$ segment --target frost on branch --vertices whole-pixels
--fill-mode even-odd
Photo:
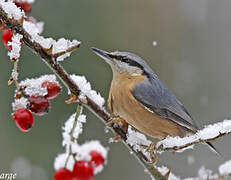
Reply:
[[[0,0],[0,5],[10,19],[18,20],[19,21],[23,20],[23,27],[27,33],[31,36],[31,41],[40,44],[44,49],[49,50],[53,50],[50,52],[58,61],[62,61],[65,58],[69,56],[73,50],[79,47],[80,43],[79,41],[75,40],[72,41],[61,38],[57,41],[52,38],[46,38],[40,35],[42,33],[43,27],[43,23],[39,22],[40,23],[35,23],[28,20],[27,19],[25,13],[19,8],[15,5],[12,0],[5,2],[5,0]],[[19,2],[25,2],[32,3],[35,1],[31,0],[24,0]]]
[[[228,161],[223,164],[219,166],[219,173],[225,175],[231,175],[231,160]]]
[[[183,138],[177,137],[168,137],[165,139],[159,142],[158,141],[157,148],[160,147],[163,149],[181,149],[195,143],[204,142],[215,139],[223,135],[228,134],[231,132],[231,120],[223,120],[225,121],[221,122],[211,125],[206,126],[204,129],[198,131],[196,134],[188,136]]]
[[[71,55],[71,50],[72,50],[76,48],[80,45],[80,42],[76,40],[71,41],[63,38],[61,38],[58,40],[57,41],[52,38],[44,38],[44,37],[40,35],[42,31],[43,24],[39,23],[34,24],[34,23],[28,21],[24,21],[23,26],[26,32],[29,33],[32,39],[30,40],[34,41],[42,46],[43,48],[48,49],[52,48],[52,55],[55,55],[61,53],[60,55],[57,55],[57,60],[60,61],[65,60],[63,59]]]
[[[151,143],[151,141],[147,139],[147,137],[143,134],[137,131],[133,130],[131,126],[128,126],[127,138],[126,143],[127,143],[132,146],[135,151],[139,151],[143,153],[149,160],[150,156],[149,158],[149,152],[147,151],[146,150],[143,146],[144,146],[148,147]]]
[[[164,166],[160,166],[162,167],[156,167],[159,172],[164,176],[170,171],[170,169]],[[169,180],[180,180],[180,177],[178,177],[171,172],[170,173],[168,179]]]
[[[12,18],[16,20],[20,20],[24,15],[25,17],[25,15],[24,11],[23,11],[14,4],[12,0],[10,0],[6,2],[4,1],[6,0],[0,0],[0,5],[5,12],[7,13],[8,17],[12,19]]]
[[[83,76],[72,75],[70,76],[71,78],[79,88],[81,90],[81,94],[80,94],[79,98],[85,98],[86,96],[93,100],[95,103],[102,107],[103,106],[105,102],[104,98],[99,94],[101,93],[98,93],[94,90],[91,89],[91,84],[86,80],[87,79]]]
[[[9,40],[8,45],[12,47],[12,49],[9,53],[8,51],[8,56],[9,56],[11,60],[15,60],[19,59],[20,55],[21,47],[21,40],[23,36],[19,34],[14,34],[12,38],[12,42],[10,42]]]
[[[75,124],[76,113],[75,113],[69,117],[69,119],[65,122],[65,126],[63,128],[64,132],[63,133],[63,141],[62,145],[65,146],[70,147],[68,146],[73,144],[71,143],[76,143],[79,136],[83,131],[83,123],[86,123],[86,115],[82,114],[82,112],[79,113],[81,113],[78,117],[77,122],[75,126],[75,128],[73,128],[74,122]]]

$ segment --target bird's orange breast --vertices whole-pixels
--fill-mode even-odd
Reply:
[[[121,74],[113,78],[111,85],[108,102],[108,106],[113,115],[122,117],[129,124],[143,133],[150,136],[155,138],[162,139],[169,135],[170,136],[185,136],[186,133],[184,128],[172,121],[161,117],[155,113],[150,111],[146,108],[139,102],[135,99],[131,92],[137,83],[142,82],[147,77],[143,76],[129,76]]]

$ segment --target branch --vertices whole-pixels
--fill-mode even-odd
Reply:
[[[157,150],[166,151],[173,150],[177,151],[178,150],[182,150],[196,144],[201,143],[211,142],[215,140],[231,133],[231,120],[224,120],[223,122],[219,122],[212,125],[209,125],[199,131],[195,134],[185,137],[182,138],[178,137],[168,137],[165,139],[157,143],[156,148]]]
[[[7,28],[8,28],[17,33],[22,35],[23,37],[22,39],[24,43],[39,56],[50,68],[62,81],[65,85],[72,93],[78,97],[80,95],[81,91],[79,87],[75,84],[66,71],[58,62],[56,59],[57,58],[57,54],[53,56],[48,49],[43,48],[40,44],[34,41],[33,41],[31,36],[22,26],[23,22],[18,21],[15,20],[8,17],[7,13],[4,11],[2,7],[0,7],[0,18]],[[151,176],[157,180],[167,180],[167,177],[163,176],[153,165],[147,162],[147,157],[143,152],[135,150],[132,146],[126,143],[126,138],[127,140],[126,134],[123,130],[118,127],[114,127],[109,129],[113,132],[114,132],[118,133],[121,137],[122,141],[127,148],[131,151],[132,151],[135,156],[143,166],[147,169]],[[102,107],[96,104],[93,100],[88,97],[86,97],[87,102],[82,104],[89,109],[102,120],[103,123],[105,123],[112,117],[110,113],[109,113]],[[22,20],[23,21],[23,17]]]

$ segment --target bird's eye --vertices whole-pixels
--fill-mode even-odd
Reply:
[[[123,62],[127,63],[131,62],[130,61],[128,58],[124,57],[122,59]]]

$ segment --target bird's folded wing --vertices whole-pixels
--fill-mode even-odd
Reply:
[[[145,80],[136,86],[133,90],[132,93],[136,100],[140,102],[140,103],[151,111],[152,111],[160,116],[173,121],[176,123],[189,129],[195,131],[198,129],[195,123],[189,114],[180,101],[177,100],[177,99],[160,80],[156,77]]]

